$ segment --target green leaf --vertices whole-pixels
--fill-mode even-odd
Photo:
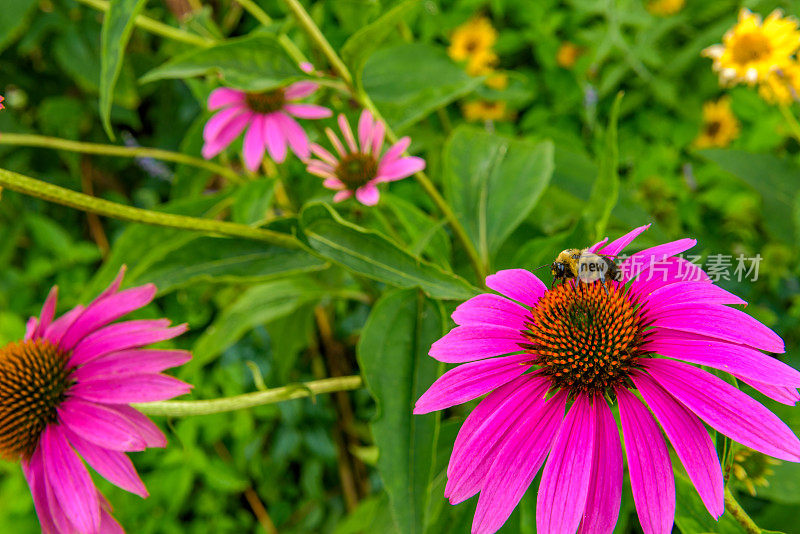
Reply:
[[[145,5],[145,0],[110,0],[109,8],[104,17],[101,33],[101,73],[99,86],[100,90],[100,114],[104,128],[110,139],[114,139],[110,118],[114,87],[121,71],[125,49],[134,26],[134,22],[136,17]]]
[[[364,328],[357,349],[357,356],[368,388],[377,404],[377,414],[371,425],[375,442],[379,449],[378,469],[389,497],[399,532],[413,534],[423,532],[426,512],[430,498],[429,488],[435,465],[436,446],[439,430],[439,414],[414,415],[412,411],[416,401],[438,376],[440,364],[427,355],[430,345],[446,331],[446,317],[440,306],[412,290],[396,290],[385,295],[376,303]]]
[[[481,78],[468,76],[462,68],[453,63],[444,51],[431,45],[415,43],[398,45],[383,49],[372,55],[365,64],[362,79],[363,88],[377,106],[390,125],[396,130],[401,130],[420,120],[438,108],[446,105],[470,92],[482,82]]]
[[[718,521],[713,518],[705,507],[696,490],[688,478],[676,472],[675,476],[676,492],[676,507],[675,524],[683,534],[705,534],[709,533],[730,534],[744,534],[745,531],[736,520],[731,517],[730,513],[724,513]]]
[[[516,140],[468,127],[458,127],[447,142],[444,152],[444,184],[445,196],[476,247],[481,258],[486,262],[494,255],[506,239],[527,216],[534,207],[548,184],[553,171],[553,144],[549,141],[538,143],[525,140]]]
[[[303,210],[300,216],[301,229],[308,245],[322,255],[354,272],[398,287],[409,288],[420,287],[433,298],[444,299],[465,300],[475,295],[478,291],[461,278],[438,267],[423,261],[405,251],[381,235],[347,222],[330,206],[320,203],[310,203]]]
[[[800,169],[797,165],[787,160],[768,154],[757,154],[736,150],[709,149],[699,151],[700,155],[716,163],[724,170],[734,175],[755,189],[763,197],[763,213],[769,214],[764,220],[765,224],[774,237],[789,243],[795,243],[795,236],[800,235],[800,227],[795,227],[793,221],[800,223],[800,209],[795,208],[795,202],[800,202],[797,192],[797,179]]]
[[[583,216],[588,226],[594,230],[592,241],[598,241],[603,238],[612,211],[619,197],[619,185],[618,164],[619,156],[617,126],[622,96],[622,91],[617,96],[612,107],[608,125],[604,137],[604,147],[600,159],[599,171],[590,195],[588,204]]]
[[[261,33],[230,40],[208,48],[191,50],[172,59],[145,74],[140,81],[144,83],[165,79],[179,79],[206,74],[216,74],[228,86],[248,91],[265,91],[308,77],[288,54],[273,34]]]
[[[259,282],[276,277],[324,269],[328,263],[301,250],[289,250],[249,240],[208,237],[197,237],[172,250],[161,259],[152,263],[145,272],[136,277],[136,284],[148,282],[156,284],[161,295],[177,288],[200,282],[229,283],[248,283]]]
[[[232,208],[232,220],[239,223],[248,224],[258,223],[266,218],[275,189],[275,183],[271,180],[258,180],[254,181],[250,181],[238,188]]]
[[[393,7],[376,20],[360,29],[348,38],[340,50],[342,59],[348,67],[359,79],[366,59],[392,34],[396,33],[397,25],[403,21],[405,16],[420,5],[420,0],[406,0]]]
[[[391,210],[398,222],[409,238],[409,246],[408,250],[412,255],[419,256],[426,255],[433,263],[449,270],[451,249],[451,242],[444,228],[446,224],[445,220],[437,221],[432,218],[413,203],[385,192],[382,197],[387,207]]]
[[[14,0],[10,2],[4,2],[2,6],[2,15],[0,15],[0,53],[23,32],[26,25],[27,18],[37,4],[37,0]]]
[[[250,287],[241,294],[241,296],[224,308],[217,319],[208,327],[198,339],[193,348],[194,357],[190,365],[194,367],[200,367],[208,363],[237,341],[248,331],[258,325],[264,324],[285,316],[296,310],[302,305],[330,294],[330,289],[323,287],[306,277],[286,278]]]

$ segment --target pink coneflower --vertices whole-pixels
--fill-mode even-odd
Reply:
[[[2,103],[4,100],[4,98],[1,94],[0,97],[0,110],[6,109]]]
[[[228,146],[247,128],[244,139],[243,156],[246,167],[255,172],[263,160],[265,149],[276,163],[285,161],[288,146],[303,162],[310,157],[308,137],[303,129],[291,116],[306,119],[320,119],[332,116],[331,110],[322,106],[294,101],[307,97],[317,90],[318,84],[308,81],[300,81],[286,87],[263,92],[248,92],[224,87],[213,90],[208,98],[208,110],[220,110],[206,124],[203,133],[205,143],[201,152],[206,159],[213,158]]]
[[[459,325],[432,346],[429,355],[443,362],[464,363],[442,375],[416,403],[415,414],[440,410],[488,394],[465,421],[457,437],[447,472],[446,496],[455,505],[480,492],[472,533],[493,533],[505,522],[540,469],[544,465],[537,501],[537,533],[612,533],[619,513],[623,480],[623,459],[617,424],[608,403],[618,404],[635,507],[645,534],[670,534],[675,512],[675,490],[670,457],[659,423],[711,515],[717,518],[724,512],[723,478],[715,447],[702,422],[750,448],[784,460],[800,462],[800,441],[778,417],[746,394],[721,379],[687,362],[724,370],[780,402],[794,404],[799,398],[800,372],[759,351],[784,352],[782,338],[750,316],[727,305],[745,302],[713,284],[701,269],[675,256],[697,244],[695,240],[683,239],[640,251],[621,263],[622,281],[603,284],[570,281],[549,289],[527,269],[503,270],[486,278],[486,285],[503,295],[482,294],[458,306],[452,318]],[[591,251],[616,256],[648,226],[637,229],[611,243],[599,242]]]
[[[381,155],[385,137],[385,127],[383,122],[374,119],[370,111],[362,110],[358,126],[358,143],[345,116],[339,115],[338,122],[346,144],[343,144],[337,136],[330,128],[326,128],[326,133],[337,154],[338,158],[318,144],[311,144],[311,150],[319,159],[312,159],[307,166],[308,172],[324,178],[323,187],[337,191],[334,197],[334,202],[340,202],[354,195],[358,201],[365,205],[371,206],[377,204],[379,199],[378,183],[400,180],[424,169],[425,161],[417,156],[402,157],[411,142],[409,137],[402,138]]]
[[[176,337],[186,331],[185,325],[169,328],[169,320],[134,320],[110,324],[115,320],[148,304],[154,297],[157,288],[150,285],[118,291],[123,275],[123,269],[111,286],[86,307],[78,306],[54,320],[58,288],[52,288],[39,317],[29,319],[25,339],[0,349],[0,456],[7,460],[21,460],[23,471],[31,490],[43,534],[95,534],[124,532],[111,516],[111,507],[94,485],[81,457],[99,474],[119,487],[143,497],[148,494],[126,452],[166,446],[166,437],[149,419],[128,404],[164,400],[189,392],[191,385],[160,373],[165,369],[181,365],[191,358],[187,351],[144,349],[146,345]]]

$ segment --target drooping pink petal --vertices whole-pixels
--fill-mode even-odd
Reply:
[[[80,304],[55,320],[45,329],[44,338],[53,344],[58,345],[64,333],[71,325],[83,312],[85,308]]]
[[[358,124],[358,133],[360,146],[363,153],[370,153],[372,146],[372,134],[374,122],[371,112],[365,109],[361,113]]]
[[[238,116],[246,114],[246,108],[237,106],[223,110],[213,115],[204,126],[203,137],[207,144],[216,140],[222,130],[228,125]]]
[[[37,447],[31,457],[30,461],[22,460],[21,465],[23,473],[30,488],[35,508],[43,534],[58,534],[58,532],[52,518],[47,496],[46,483],[41,456],[41,447]]]
[[[357,189],[355,193],[356,199],[361,203],[367,206],[374,206],[379,202],[380,194],[376,186],[371,183],[369,183]]]
[[[476,534],[490,534],[496,532],[508,518],[537,474],[561,428],[566,400],[566,393],[562,391],[546,401],[537,397],[535,404],[529,406],[522,418],[512,427],[497,451],[480,493],[471,531]]]
[[[221,87],[214,90],[209,94],[207,106],[210,111],[213,111],[224,107],[236,105],[244,105],[245,101],[245,93],[241,91],[225,87]]]
[[[201,151],[204,158],[211,159],[220,153],[225,149],[241,134],[252,119],[254,115],[251,111],[246,111],[236,116],[221,129],[215,138],[206,141]],[[224,110],[219,113],[223,113],[228,110]]]
[[[635,238],[648,229],[652,225],[648,224],[634,229],[623,236],[604,246],[599,249],[598,253],[609,256],[615,256],[621,253]]]
[[[121,286],[122,281],[127,270],[127,266],[123,264],[118,271],[118,272],[114,279],[105,290],[99,294],[93,302],[94,303],[112,295],[118,291]]]
[[[290,85],[285,89],[284,96],[287,100],[296,100],[304,98],[314,93],[319,87],[317,83],[308,81],[301,81]]]
[[[136,470],[128,456],[122,452],[106,449],[84,439],[67,428],[66,433],[69,442],[80,455],[93,469],[107,480],[117,486],[143,498],[148,498],[148,493]]]
[[[30,317],[26,323],[26,331],[24,337],[24,341],[28,341],[32,339],[37,329],[38,321],[37,317]]]
[[[602,395],[596,394],[593,400],[593,405],[595,424],[595,443],[592,468],[586,504],[578,534],[609,534],[613,532],[619,515],[623,482],[623,462],[622,451],[616,422],[611,411]]]
[[[497,326],[465,326],[454,328],[447,334],[432,344],[429,355],[440,361],[448,363],[462,363],[521,351],[520,345],[529,342],[516,329]]]
[[[334,167],[338,164],[338,160],[329,152],[321,146],[315,143],[310,144],[311,152],[324,161]]]
[[[292,118],[288,115],[283,113],[275,113],[278,125],[288,142],[289,146],[301,161],[305,161],[309,159],[311,154],[308,137],[302,127]]]
[[[266,143],[267,149],[271,158],[277,163],[281,163],[285,160],[287,153],[287,142],[285,137],[279,126],[276,118],[276,114],[265,115],[263,120],[264,128],[264,136]]]
[[[414,410],[414,414],[422,414],[443,409],[472,400],[511,381],[531,368],[525,363],[530,361],[530,356],[526,354],[482,360],[466,363],[448,371],[436,380],[426,392],[417,400]]]
[[[414,156],[410,156],[395,161],[379,168],[377,176],[378,181],[383,182],[388,182],[400,180],[424,169],[426,165],[424,159]]]
[[[450,498],[450,490],[461,483],[461,479],[476,472],[475,462],[485,463],[484,476],[491,465],[493,458],[487,451],[500,441],[506,428],[521,416],[526,402],[532,403],[545,397],[549,386],[549,381],[532,373],[521,376],[498,388],[486,396],[469,415],[461,426],[455,441],[447,471],[448,480],[445,496]],[[482,475],[480,481],[476,482],[473,495],[478,492],[482,484]]]
[[[385,165],[393,162],[400,158],[401,155],[407,150],[411,143],[410,137],[406,136],[397,141],[395,144],[390,147],[380,160]],[[379,151],[374,151],[375,155],[379,154]]]
[[[381,121],[376,121],[373,129],[371,142],[372,144],[372,152],[376,158],[380,155],[383,146],[385,135],[385,124]]]
[[[133,349],[111,353],[93,360],[79,367],[72,373],[71,378],[79,382],[88,379],[105,376],[122,376],[136,374],[159,373],[167,369],[183,365],[191,359],[191,352],[182,350],[144,349]]]
[[[684,238],[679,240],[659,245],[643,250],[632,255],[628,258],[619,266],[624,280],[628,281],[640,273],[647,267],[652,267],[664,261],[668,258],[681,253],[695,246],[697,242],[693,239]]]
[[[673,332],[662,330],[656,330],[649,337],[643,348],[667,357],[716,368],[738,377],[779,385],[800,387],[800,372],[775,358],[743,345],[735,344],[708,338],[675,337],[680,331]]]
[[[575,532],[583,516],[588,495],[594,457],[596,430],[595,412],[592,407],[591,398],[587,395],[578,395],[568,412],[555,440],[548,460],[543,471],[537,499],[536,522],[538,532]]]
[[[97,491],[86,468],[70,446],[66,438],[57,425],[48,425],[42,433],[40,443],[47,486],[52,490],[55,500],[74,526],[82,533],[92,533],[98,531],[100,524],[100,507],[97,495]]]
[[[325,163],[318,160],[313,160],[307,164],[307,171],[311,174],[327,179],[335,179],[338,181],[334,172],[329,165]]]
[[[259,168],[263,160],[266,147],[266,142],[264,132],[265,128],[264,121],[264,115],[257,114],[253,119],[244,137],[243,150],[243,157],[246,167],[252,172],[256,172]]]
[[[109,325],[84,338],[74,349],[69,364],[75,366],[85,363],[93,359],[110,353],[148,345],[177,337],[188,329],[187,325],[179,325],[168,329],[169,320],[136,320]]]
[[[132,407],[125,405],[108,405],[107,408],[114,410],[129,420],[132,425],[136,428],[137,434],[145,443],[148,448],[164,448],[167,443],[166,437],[156,425],[142,413]]]
[[[747,305],[746,301],[716,285],[701,281],[682,281],[655,288],[649,293],[639,293],[647,299],[648,309],[654,310],[658,308],[671,305],[696,303],[703,304],[716,304]]]
[[[339,179],[334,177],[333,178],[327,177],[323,182],[323,186],[329,189],[339,191],[346,188],[346,187]]]
[[[662,307],[655,310],[648,310],[648,318],[656,328],[666,328],[694,333],[736,343],[747,345],[759,349],[779,353],[784,352],[784,342],[776,333],[752,317],[742,311],[715,304],[677,304]]]
[[[46,330],[50,325],[54,318],[57,300],[58,291],[58,287],[54,286],[50,291],[42,308],[36,329],[32,335],[33,338],[39,338],[43,337]]]
[[[59,502],[57,497],[51,484],[47,481],[44,486],[45,488],[45,492],[51,519],[58,534],[66,533],[72,533],[76,532],[76,527],[71,521]]]
[[[776,386],[771,384],[743,378],[741,380],[763,394],[776,401],[793,407],[800,400],[800,396],[796,387],[782,386]]]
[[[333,112],[329,109],[325,107],[312,104],[303,104],[291,103],[284,106],[284,110],[296,117],[306,119],[320,119],[332,116]]]
[[[521,269],[509,269],[500,271],[486,277],[486,285],[490,288],[529,307],[534,307],[547,289],[546,285],[533,274],[527,270]]]
[[[337,119],[339,126],[346,143],[349,148],[351,153],[358,153],[359,151],[358,147],[356,143],[354,135],[346,118],[343,114],[340,114]]]
[[[121,416],[116,412],[104,406],[86,401],[76,395],[58,407],[58,414],[61,422],[68,428],[81,437],[103,448],[120,451],[143,451],[146,447],[144,441],[138,437],[135,427],[125,418]]]
[[[530,312],[522,306],[505,298],[492,294],[481,294],[466,301],[457,307],[452,316],[453,321],[460,326],[479,325],[496,325],[523,330],[530,317]]]
[[[673,525],[675,512],[675,492],[674,479],[669,454],[660,430],[647,409],[638,398],[620,386],[616,391],[624,437],[625,448],[635,506],[644,534],[671,534]]]
[[[599,249],[604,246],[605,246],[608,241],[608,237],[605,237],[604,239],[594,244],[587,248],[587,251],[590,252],[595,253]]]
[[[101,527],[100,534],[125,534],[124,530],[114,518],[110,514],[105,508],[101,508]]]
[[[760,452],[781,459],[792,461],[800,461],[800,441],[786,424],[761,404],[736,388],[717,377],[690,365],[675,361],[662,359],[647,360],[645,367],[649,374],[673,396],[709,425],[734,440]]]
[[[336,151],[341,158],[347,155],[345,148],[338,137],[332,129],[326,127],[325,130],[326,135],[330,141]]]
[[[353,192],[351,190],[347,189],[345,190],[339,191],[335,194],[333,198],[334,202],[341,202],[353,196]]]
[[[88,306],[85,310],[66,331],[59,345],[63,350],[68,351],[72,349],[84,338],[89,334],[131,312],[143,307],[151,302],[155,295],[157,290],[154,284],[148,284],[143,286],[125,290],[95,302]]]
[[[698,492],[703,502],[711,515],[717,520],[724,511],[724,486],[721,465],[714,445],[704,426],[694,414],[674,398],[647,374],[635,371],[631,377],[646,403],[654,413],[684,466],[688,475]]]
[[[99,403],[120,404],[149,402],[167,400],[190,392],[192,386],[173,377],[159,374],[141,374],[110,378],[101,378],[79,382],[70,389],[73,395],[82,399]]]

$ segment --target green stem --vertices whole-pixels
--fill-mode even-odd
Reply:
[[[784,105],[780,105],[779,108],[781,113],[786,121],[789,128],[794,138],[800,143],[800,125],[788,106]]]
[[[298,0],[284,0],[288,7],[298,21],[300,25],[325,56],[338,76],[349,86],[352,88],[353,84],[353,79],[351,74],[348,69],[304,8]]]
[[[363,379],[356,375],[317,380],[310,382],[289,385],[264,391],[254,392],[231,397],[208,400],[186,401],[169,401],[134,404],[135,408],[148,415],[172,416],[177,417],[223,413],[322,394],[359,389],[363,386]]]
[[[218,41],[181,30],[142,15],[138,15],[134,22],[135,25],[151,33],[173,40],[197,46],[206,47],[213,45]],[[106,0],[77,0],[77,1],[100,11],[108,12],[110,3]]]
[[[244,183],[243,178],[237,173],[229,168],[209,161],[184,154],[165,150],[142,147],[131,147],[79,142],[53,137],[29,134],[0,133],[0,145],[9,145],[50,148],[82,153],[120,157],[143,158],[150,158],[184,164],[205,169],[224,177],[236,183]]]
[[[258,240],[286,248],[294,249],[303,248],[293,236],[273,231],[230,222],[184,216],[136,208],[97,198],[70,190],[45,182],[0,168],[0,186],[18,192],[91,213],[131,222],[213,233],[214,234]]]
[[[392,143],[396,143],[399,139],[367,94],[357,89],[354,84],[353,78],[348,69],[304,8],[298,0],[284,0],[287,5],[311,39],[326,57],[336,73],[349,87],[362,106],[369,110],[376,119],[384,123],[387,138]],[[448,222],[467,253],[471,264],[478,278],[482,281],[487,276],[487,267],[481,260],[474,245],[450,206],[427,175],[423,172],[419,172],[414,175],[417,181],[431,198]]]
[[[260,22],[263,26],[268,27],[272,25],[273,21],[269,15],[259,6],[252,0],[235,0],[238,4]],[[281,44],[290,56],[298,63],[309,61],[291,39],[290,40],[286,34],[281,34],[278,39]]]
[[[739,524],[741,524],[745,531],[749,534],[761,534],[762,531],[748,515],[735,498],[731,492],[726,486],[724,496],[725,508]]]

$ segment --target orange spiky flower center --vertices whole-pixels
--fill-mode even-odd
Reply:
[[[579,281],[563,283],[545,293],[532,310],[525,335],[531,342],[524,347],[536,356],[533,364],[540,366],[539,373],[550,378],[554,389],[566,388],[573,396],[580,393],[607,392],[616,385],[626,384],[630,371],[636,368],[639,359],[649,354],[641,349],[645,339],[647,326],[642,308],[623,283],[606,282],[605,287],[599,281],[588,283]]]
[[[341,158],[335,170],[335,174],[340,181],[349,189],[354,191],[362,186],[366,184],[376,176],[378,169],[378,163],[375,158],[371,154],[357,153],[351,153]]]
[[[285,94],[283,88],[270,91],[262,92],[248,92],[246,95],[246,104],[249,109],[254,112],[263,114],[267,114],[279,111],[283,108],[286,102]]]
[[[56,421],[58,407],[65,400],[67,391],[72,384],[71,376],[72,370],[67,368],[69,354],[63,352],[46,340],[39,339],[8,344],[0,350],[0,457],[13,461],[20,459],[29,460],[37,446],[41,435],[47,425]]]

